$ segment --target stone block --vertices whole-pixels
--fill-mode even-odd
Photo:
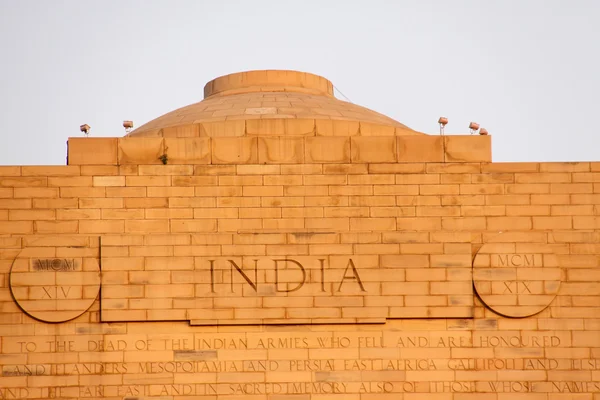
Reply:
[[[491,136],[483,135],[467,135],[463,136],[444,136],[444,162],[492,162],[491,145]]]
[[[258,142],[257,138],[245,137],[236,138],[222,137],[213,138],[211,142],[212,148],[212,164],[254,164],[258,163]]]
[[[99,187],[112,186],[125,186],[125,177],[123,176],[93,176],[93,186]]]
[[[168,158],[168,164],[211,164],[211,139],[203,137],[185,138],[172,138],[168,137],[164,139],[165,151]]]
[[[125,220],[124,229],[125,233],[165,233],[169,232],[169,221],[162,219],[154,220],[146,219],[141,220]]]
[[[0,166],[0,176],[4,177],[15,176],[21,176],[21,173],[22,167],[18,166]]]
[[[591,163],[587,162],[551,162],[547,163],[539,163],[540,173],[541,172],[587,172],[591,171]],[[529,163],[532,164],[537,165],[538,163]]]
[[[70,165],[66,166],[23,166],[21,170],[22,171],[21,175],[24,176],[76,176],[80,175],[80,166],[76,165]]]
[[[246,121],[246,135],[253,136],[314,136],[315,128],[315,120],[312,119],[278,118],[276,119],[250,119]]]
[[[200,124],[200,132],[199,136],[216,137],[237,137],[244,136],[246,132],[246,121],[242,120],[233,120],[231,121],[207,122]]]
[[[59,188],[53,188],[35,187],[29,188],[25,187],[23,188],[14,188],[14,194],[10,197],[19,198],[55,198],[59,197]]]
[[[359,125],[360,136],[395,136],[395,127],[391,126],[376,124],[372,123],[360,122]]]
[[[138,172],[140,176],[151,176],[153,175],[157,177],[165,176],[172,175],[170,176],[193,175],[193,166],[189,165],[140,165],[138,168]]]
[[[299,163],[304,163],[304,141],[302,138],[284,137],[260,137],[258,140],[258,164],[276,164]]]
[[[194,168],[194,175],[208,175],[212,176],[225,175],[234,175],[238,166],[232,165],[195,165]]]
[[[108,176],[109,175],[119,175],[119,167],[115,165],[91,165],[87,166],[83,165],[85,166],[81,166],[81,175],[87,176],[102,175]]]
[[[171,232],[176,233],[186,233],[209,232],[213,232],[217,230],[217,219],[200,219],[196,220],[188,219],[180,219],[176,220],[171,220]]]
[[[34,232],[40,234],[78,233],[78,227],[79,221],[34,221]]]
[[[376,163],[397,162],[397,156],[396,137],[351,137],[351,157],[352,163]]]
[[[171,176],[126,176],[126,186],[136,187],[151,186],[170,186],[172,181]]]
[[[439,136],[417,135],[419,136],[401,136],[396,138],[398,149],[398,161],[401,162],[412,163],[435,162],[443,162],[444,160],[443,137]]]
[[[154,208],[152,209],[161,208],[166,208],[169,206],[169,202],[167,198],[163,198],[159,197],[155,198],[149,198],[143,197],[141,198],[136,197],[132,198],[124,198],[124,208],[131,208],[135,209],[142,208],[140,209],[149,208]]]
[[[344,137],[307,137],[305,140],[305,162],[310,163],[350,163],[350,138]]]
[[[190,124],[192,125],[187,125],[170,127],[162,128],[160,136],[167,138],[177,138],[196,137],[200,136],[200,124]]]
[[[118,174],[121,175],[137,175],[138,173],[138,166],[136,165],[119,165],[118,168]]]
[[[102,208],[100,209],[109,208],[123,208],[123,198],[80,198],[79,201],[79,208]]]
[[[48,186],[51,187],[89,187],[93,186],[93,177],[89,176],[77,176],[75,177],[52,177],[48,178]]]
[[[147,196],[150,198],[156,197],[160,198],[177,197],[193,197],[195,192],[194,187],[147,187]]]
[[[92,233],[99,234],[122,233],[124,232],[124,220],[81,220],[79,226],[79,233],[83,234]]]
[[[172,186],[214,186],[221,183],[217,176],[172,176]],[[233,177],[226,177],[229,178],[235,178]],[[220,178],[226,178],[225,176]],[[223,184],[226,186],[228,184]]]
[[[118,164],[162,164],[160,157],[165,154],[164,141],[163,137],[138,137],[127,137],[118,139]]]
[[[33,233],[33,221],[3,221],[0,225],[0,233],[5,234],[28,234]]]
[[[8,210],[8,220],[18,221],[21,220],[52,220],[56,219],[56,215],[55,210]]]
[[[56,220],[73,220],[96,219],[102,219],[101,210],[97,209],[56,209]]]
[[[357,121],[333,120],[316,120],[315,126],[316,130],[315,134],[318,136],[356,136],[360,134],[360,123]]]
[[[78,198],[60,198],[56,199],[52,198],[53,199],[47,198],[49,199],[33,199],[33,208],[78,208]]]
[[[68,138],[68,165],[117,165],[118,161],[118,138]]]

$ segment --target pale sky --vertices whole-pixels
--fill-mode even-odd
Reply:
[[[122,120],[132,119],[137,127],[169,111],[202,100],[204,84],[217,76],[252,69],[293,69],[325,76],[353,102],[390,116],[416,130],[438,135],[437,118],[442,115],[450,119],[446,134],[468,133],[469,121],[477,121],[493,135],[493,161],[600,161],[600,61],[600,0],[418,0],[318,1],[302,0],[244,1],[66,0],[60,1],[0,0],[0,165],[65,164],[67,137],[80,136],[79,125],[86,123],[92,126],[91,136],[123,136]]]

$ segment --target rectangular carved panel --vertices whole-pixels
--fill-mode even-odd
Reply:
[[[470,244],[437,241],[425,243],[405,243],[402,236],[389,235],[389,244],[340,243],[340,234],[295,232],[284,234],[257,233],[245,234],[214,234],[210,244],[193,234],[125,237],[107,236],[102,239],[102,270],[101,321],[189,321],[193,325],[310,324],[384,323],[389,318],[471,318],[473,302]],[[227,244],[251,240],[252,244]],[[452,240],[454,236],[449,235],[440,240]]]

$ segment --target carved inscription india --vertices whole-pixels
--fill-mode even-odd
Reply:
[[[180,259],[168,266],[164,264],[167,260],[149,258],[145,259],[145,270],[139,270],[139,266],[132,264],[125,284],[117,278],[124,271],[103,271],[103,287],[101,303],[103,321],[132,320],[188,320],[194,325],[296,324],[309,322],[313,319],[337,318],[338,322],[357,323],[356,314],[349,314],[363,304],[365,295],[380,295],[379,277],[372,274],[378,268],[364,260],[360,263],[349,257],[332,261],[327,258],[307,257],[237,257],[211,258],[199,257]],[[343,297],[354,296],[353,309],[345,312],[340,308],[333,310],[330,304],[315,302],[312,298],[340,296],[340,306],[343,306]],[[129,308],[132,297],[151,299],[166,299],[154,303],[147,301],[149,311]],[[369,322],[384,322],[386,317],[382,308],[376,310],[366,309],[362,311]],[[163,304],[168,304],[168,308],[156,308]]]
[[[383,323],[392,318],[429,318],[436,315],[455,318],[472,318],[473,290],[470,265],[437,265],[429,274],[429,258],[425,256],[409,257],[394,255],[350,255],[227,256],[219,257],[197,256],[162,256],[146,255],[142,257],[108,257],[102,259],[101,318],[103,322],[134,321],[189,321],[193,325],[283,325],[339,323],[357,324]],[[444,273],[445,268],[452,268],[452,273]]]
[[[124,246],[118,241],[102,241],[102,286],[100,306],[101,322],[154,321],[188,321],[193,325],[241,325],[356,324],[384,323],[391,318],[473,318],[472,255],[469,248],[439,247],[438,252],[447,250],[453,254],[398,254],[398,246],[375,248],[345,245],[327,250],[328,246],[305,248],[301,246],[276,247],[214,246]],[[258,236],[252,240],[264,241],[269,237]],[[143,240],[152,243],[154,239],[149,236]]]
[[[349,257],[346,267],[342,270],[334,271],[328,270],[328,277],[325,270],[326,259],[317,259],[319,264],[318,271],[308,270],[297,260],[289,258],[278,259],[274,258],[266,268],[261,264],[261,275],[259,280],[259,259],[252,259],[250,268],[244,270],[235,260],[229,259],[223,260],[225,267],[217,264],[217,260],[211,259],[207,260],[210,266],[210,291],[214,294],[228,291],[233,294],[238,285],[234,284],[236,273],[258,294],[259,286],[266,287],[277,292],[294,292],[300,290],[308,283],[316,283],[322,293],[329,292],[340,293],[346,284],[354,283],[361,292],[367,292],[353,260]],[[268,263],[268,260],[263,260],[263,263]]]

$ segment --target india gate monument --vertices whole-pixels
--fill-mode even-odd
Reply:
[[[121,137],[75,137],[68,140],[65,166],[0,166],[0,399],[231,400],[600,400],[600,162],[563,162],[492,163],[491,136],[423,134],[370,109],[335,99],[331,81],[309,73],[270,70],[237,73],[216,78],[205,85],[203,101],[167,113]]]

